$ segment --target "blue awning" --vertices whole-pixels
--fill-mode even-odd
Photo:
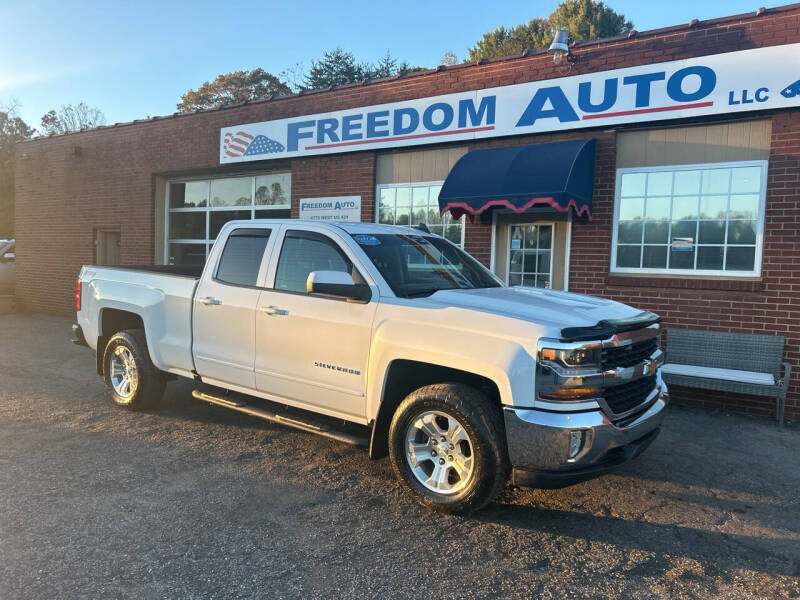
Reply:
[[[449,210],[456,219],[464,214],[477,215],[493,207],[508,208],[515,212],[523,212],[536,205],[548,205],[562,213],[574,208],[576,215],[586,215],[591,219],[595,153],[595,139],[584,139],[572,141],[484,149],[468,152],[454,166],[448,175],[439,194],[439,203],[441,214]]]

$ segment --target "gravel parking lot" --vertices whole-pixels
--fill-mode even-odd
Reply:
[[[146,413],[127,413],[109,404],[91,352],[70,344],[69,320],[55,317],[0,315],[0,598],[192,598],[395,597],[399,598],[560,597],[624,598],[683,597],[800,597],[800,428],[778,429],[769,421],[671,407],[659,438],[641,458],[610,475],[561,490],[510,490],[496,503],[470,519],[430,513],[404,496],[386,460],[372,462],[358,449],[202,404],[190,397],[191,382],[170,383],[162,408]]]

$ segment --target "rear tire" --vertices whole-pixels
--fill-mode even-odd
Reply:
[[[105,348],[103,363],[104,378],[112,400],[116,405],[129,410],[139,410],[151,407],[158,403],[162,397],[166,386],[166,380],[163,374],[153,365],[148,352],[144,331],[136,329],[121,331],[112,336]]]
[[[461,383],[446,383],[422,387],[405,398],[394,414],[389,433],[390,458],[396,474],[407,491],[424,506],[447,514],[466,514],[484,507],[502,491],[508,481],[509,467],[502,410],[480,391]]]

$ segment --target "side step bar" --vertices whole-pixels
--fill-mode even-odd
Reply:
[[[192,393],[193,397],[211,404],[223,407],[279,424],[319,435],[331,439],[364,448],[369,447],[369,438],[342,431],[339,431],[324,423],[311,420],[304,420],[298,416],[289,417],[278,413],[248,404],[238,397],[227,398],[196,389]]]

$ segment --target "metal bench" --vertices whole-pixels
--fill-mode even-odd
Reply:
[[[667,329],[667,335],[665,364],[661,367],[661,375],[666,384],[670,385],[770,397],[776,397],[776,416],[779,426],[783,424],[786,396],[791,370],[790,364],[782,361],[785,338],[780,336],[749,334],[680,329]]]

